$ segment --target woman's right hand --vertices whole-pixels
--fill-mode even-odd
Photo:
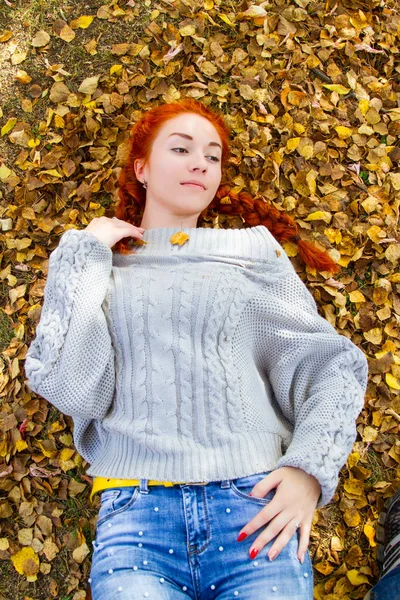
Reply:
[[[134,237],[141,240],[143,237],[144,228],[137,227],[127,222],[114,217],[110,218],[103,216],[99,217],[95,217],[85,229],[101,241],[111,248],[119,241],[123,238],[128,237]]]

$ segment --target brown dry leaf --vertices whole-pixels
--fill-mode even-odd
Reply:
[[[47,45],[51,39],[49,35],[46,31],[42,30],[38,31],[35,36],[31,41],[31,45],[35,47],[42,47]]]
[[[73,41],[76,36],[75,32],[71,28],[66,22],[61,19],[57,19],[53,24],[53,32],[63,40],[69,43]]]
[[[86,94],[92,95],[95,91],[97,88],[98,83],[100,76],[98,75],[99,76],[95,76],[84,79],[78,89],[79,92]]]
[[[314,565],[314,568],[319,572],[325,576],[329,575],[334,570],[334,566],[327,561],[323,561]]]
[[[72,552],[72,556],[75,561],[79,564],[81,564],[89,553],[90,551],[85,541],[83,544],[82,544]]]

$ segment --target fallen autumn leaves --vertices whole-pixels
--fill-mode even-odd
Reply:
[[[297,247],[289,242],[283,246],[317,301],[323,317],[362,348],[369,359],[370,377],[365,408],[358,420],[359,437],[344,469],[334,502],[316,512],[311,547],[316,578],[315,599],[361,598],[376,579],[375,526],[384,502],[400,485],[400,344],[399,205],[400,115],[399,62],[400,16],[395,1],[316,2],[309,0],[231,3],[226,0],[92,2],[88,10],[72,0],[50,1],[38,11],[33,5],[23,14],[15,8],[4,8],[0,44],[3,78],[0,111],[0,214],[2,257],[0,276],[3,302],[0,437],[0,569],[3,574],[0,593],[17,598],[84,598],[97,510],[88,506],[90,479],[84,475],[85,465],[72,444],[72,422],[26,389],[22,364],[40,314],[49,256],[65,228],[86,226],[95,216],[111,216],[117,178],[131,124],[151,105],[189,96],[221,107],[232,130],[232,156],[226,176],[236,191],[247,189],[266,198],[295,217],[304,238],[319,242],[343,268],[336,280],[302,267],[297,257]],[[242,226],[238,217],[220,216],[222,227]]]

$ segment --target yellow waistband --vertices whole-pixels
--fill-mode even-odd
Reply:
[[[135,486],[140,486],[140,479],[125,479],[111,478],[95,477],[93,481],[92,490],[89,499],[92,503],[95,494],[106,489],[118,487]],[[185,484],[188,482],[162,482],[154,480],[148,480],[147,483],[149,485],[163,485],[166,487],[170,487],[181,484]],[[198,482],[197,484],[205,485],[209,482]]]

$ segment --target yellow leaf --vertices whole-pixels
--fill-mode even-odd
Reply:
[[[232,23],[228,17],[224,14],[218,13],[218,17],[222,20],[227,24],[232,27],[234,27],[234,23]]]
[[[0,37],[0,43],[2,43],[6,42],[13,36],[13,32],[9,30],[5,30],[1,36]]]
[[[314,221],[321,220],[326,221],[328,224],[333,216],[328,212],[324,211],[316,211],[310,214],[303,220],[308,221]]]
[[[29,76],[26,71],[22,70],[17,70],[16,74],[14,76],[15,79],[21,83],[26,84],[30,83],[32,81],[32,77]]]
[[[349,468],[351,468],[355,466],[359,461],[361,456],[360,455],[358,452],[354,452],[350,454],[347,461],[348,463]]]
[[[356,569],[352,569],[352,570],[347,571],[346,575],[352,585],[356,586],[360,585],[364,583],[368,583],[368,579],[366,575],[360,574]]]
[[[351,302],[356,303],[365,302],[366,300],[365,296],[358,290],[354,290],[356,291],[350,292],[349,297]]]
[[[122,73],[123,69],[123,65],[118,64],[114,64],[110,69],[110,75],[113,75],[115,72],[118,76],[119,75]]]
[[[49,169],[51,170],[47,170],[41,171],[40,170],[39,175],[46,174],[54,177],[61,178],[64,176],[55,169]]]
[[[13,173],[6,165],[2,164],[0,167],[0,180],[2,181],[6,181],[9,176]]]
[[[0,550],[3,551],[7,550],[9,547],[9,542],[7,538],[0,538]]]
[[[70,459],[73,455],[75,451],[75,449],[73,448],[63,448],[60,453],[60,461],[64,462]]]
[[[366,340],[374,344],[379,345],[382,343],[382,329],[378,327],[374,328],[373,328],[368,331],[363,332],[363,335]]]
[[[364,488],[363,482],[360,481],[356,479],[349,479],[344,482],[344,488],[349,494],[358,496],[363,494]]]
[[[298,146],[300,142],[301,138],[300,137],[296,137],[288,140],[286,144],[286,148],[290,151],[291,151],[295,150]]]
[[[185,37],[194,35],[196,31],[195,27],[192,25],[187,25],[179,29],[179,32],[181,36]]]
[[[364,533],[366,536],[368,540],[371,547],[375,547],[377,545],[375,539],[375,529],[371,523],[367,522],[364,526]]]
[[[34,148],[40,144],[40,139],[36,138],[37,139],[34,139],[33,138],[28,141],[28,147],[33,148]]]
[[[308,160],[312,158],[314,154],[314,149],[313,145],[309,144],[305,144],[302,146],[300,145],[298,149],[299,154],[304,158]]]
[[[362,114],[365,115],[369,109],[369,101],[370,100],[364,99],[359,102],[359,108]]]
[[[323,582],[320,582],[315,586],[313,591],[314,599],[317,600],[324,600],[324,599],[326,596],[325,590],[325,586]]]
[[[28,446],[27,442],[24,440],[17,440],[15,447],[18,453],[19,452],[24,450],[29,447]]]
[[[40,563],[38,557],[31,546],[22,548],[19,552],[11,556],[12,564],[13,562],[14,567],[19,574],[26,576],[28,582],[32,582],[36,581]]]
[[[378,431],[374,428],[370,426],[366,426],[363,431],[362,436],[363,441],[368,442],[373,442],[377,439],[378,433]]]
[[[349,508],[344,511],[343,517],[345,522],[348,527],[356,527],[360,524],[361,520],[361,517],[358,511],[354,508]]]
[[[314,568],[325,576],[329,575],[334,569],[333,565],[331,564],[326,560],[327,561],[322,561],[314,565]]]
[[[314,195],[316,191],[316,182],[317,172],[312,169],[307,173],[306,178],[307,183],[310,190],[311,195]]]
[[[351,90],[347,88],[340,84],[322,84],[322,86],[341,95],[348,94]]]
[[[290,104],[294,106],[299,106],[302,102],[307,96],[304,92],[291,90],[287,95],[287,99]]]
[[[298,123],[295,123],[293,127],[297,134],[298,133],[300,135],[305,132],[305,128],[302,124]]]
[[[7,123],[2,127],[1,132],[1,136],[3,136],[10,132],[14,127],[17,122],[17,118],[12,118],[7,121]]]
[[[343,126],[338,126],[334,128],[338,134],[338,137],[343,140],[346,139],[352,135],[352,131],[350,128]]]
[[[317,56],[313,55],[311,55],[307,58],[306,63],[308,68],[310,69],[318,67],[321,63]]]
[[[88,28],[93,21],[94,20],[94,16],[80,16],[76,21],[79,28],[85,29]]]
[[[71,435],[72,434],[62,434],[59,439],[64,445],[69,446],[72,444],[73,439]]]
[[[293,242],[287,241],[289,242],[283,242],[282,245],[286,253],[289,257],[293,257],[298,255],[298,245]]]
[[[173,244],[177,244],[181,245],[186,242],[189,238],[189,237],[190,236],[182,231],[175,234],[173,234],[170,238],[170,242]]]
[[[400,390],[400,385],[399,380],[390,373],[386,373],[385,376],[386,383],[387,383],[389,387],[396,390]]]

